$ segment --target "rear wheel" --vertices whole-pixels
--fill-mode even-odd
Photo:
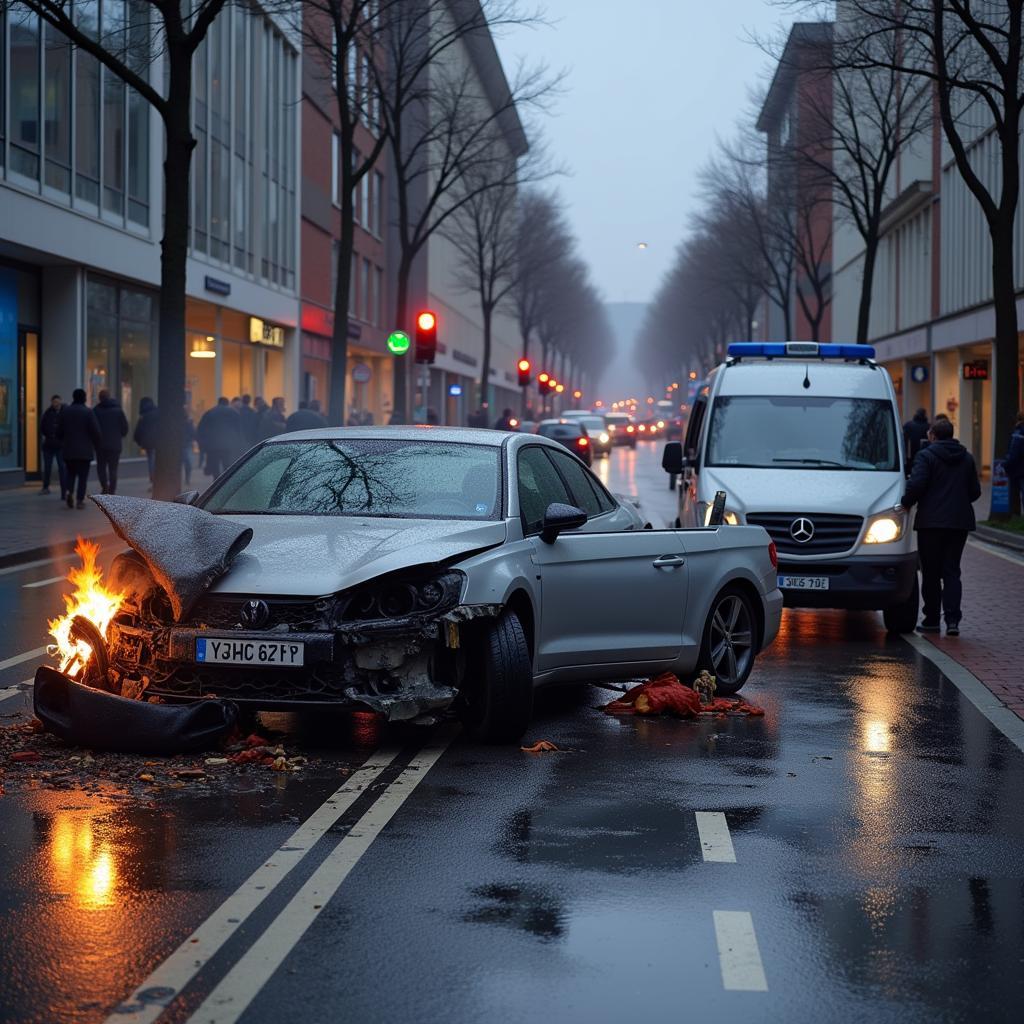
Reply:
[[[883,610],[883,618],[885,626],[888,632],[897,634],[912,633],[916,628],[919,609],[919,585],[916,575],[910,595],[906,600],[898,605],[892,606]]]
[[[468,667],[469,678],[463,690],[460,714],[463,724],[471,738],[479,742],[492,744],[517,742],[525,732],[531,718],[533,699],[533,675],[529,646],[520,619],[512,612],[506,611],[500,618],[487,625],[480,638],[477,654]]]
[[[727,588],[717,595],[712,604],[704,629],[698,669],[705,669],[716,677],[716,694],[727,695],[735,693],[744,685],[753,667],[757,640],[757,621],[751,600],[744,591],[737,588]]]

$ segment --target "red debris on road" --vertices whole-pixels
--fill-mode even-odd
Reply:
[[[764,710],[739,698],[716,698],[707,703],[702,703],[700,694],[695,690],[683,685],[674,673],[664,673],[629,690],[621,697],[604,706],[603,710],[610,714],[634,714],[646,716],[667,715],[682,718],[693,718],[703,715],[712,715],[720,717],[730,714],[757,717],[764,716]]]

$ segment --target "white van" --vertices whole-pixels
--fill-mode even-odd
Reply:
[[[706,526],[717,491],[726,493],[725,522],[764,526],[778,548],[779,582],[787,607],[882,609],[888,630],[909,633],[917,625],[918,601],[916,542],[908,513],[894,511],[904,489],[906,468],[898,406],[890,375],[875,363],[871,345],[788,343],[731,343],[725,363],[712,371],[696,395],[683,442],[667,444],[662,464],[669,473],[681,473],[677,527]]]

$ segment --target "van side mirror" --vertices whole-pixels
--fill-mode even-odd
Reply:
[[[679,474],[683,472],[684,468],[684,462],[682,446],[681,442],[675,441],[665,443],[662,458],[662,467],[665,472],[672,474]]]
[[[542,522],[541,539],[548,544],[554,543],[561,532],[579,528],[587,523],[587,513],[578,507],[562,503],[550,503],[547,508]]]

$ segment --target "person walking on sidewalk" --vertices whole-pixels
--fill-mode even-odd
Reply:
[[[927,414],[925,408],[918,408],[912,419],[903,425],[903,432],[908,463],[912,463],[914,458],[927,438],[929,426]]]
[[[928,433],[929,444],[916,457],[899,507],[906,509],[918,505],[915,522],[922,579],[923,617],[917,631],[937,634],[940,630],[940,612],[944,613],[948,636],[959,635],[962,591],[960,563],[968,533],[977,528],[972,503],[982,494],[974,457],[953,436],[953,426],[949,421],[936,419]]]
[[[86,403],[86,392],[79,388],[74,390],[71,405],[62,408],[57,429],[67,471],[67,487],[66,500],[69,508],[83,509],[91,461],[101,442],[101,431],[94,412]]]
[[[200,449],[204,457],[206,475],[216,478],[245,450],[240,414],[232,407],[226,396],[220,396],[217,405],[206,411],[200,419],[197,429],[197,436]]]
[[[56,462],[62,502],[67,497],[66,472],[60,442],[57,432],[62,402],[60,395],[52,395],[50,404],[43,414],[40,424],[41,445],[43,456],[43,472],[41,494],[49,494],[53,464]]]
[[[1015,426],[1011,436],[1010,445],[1004,460],[1004,468],[1008,478],[1010,495],[1016,494],[1020,495],[1021,510],[1024,514],[1024,410],[1017,412]]]
[[[99,392],[97,405],[93,409],[100,428],[100,442],[96,450],[97,474],[103,494],[115,494],[117,486],[118,466],[123,444],[123,439],[128,433],[129,425],[126,417],[118,402],[111,397],[108,390],[104,389]]]

